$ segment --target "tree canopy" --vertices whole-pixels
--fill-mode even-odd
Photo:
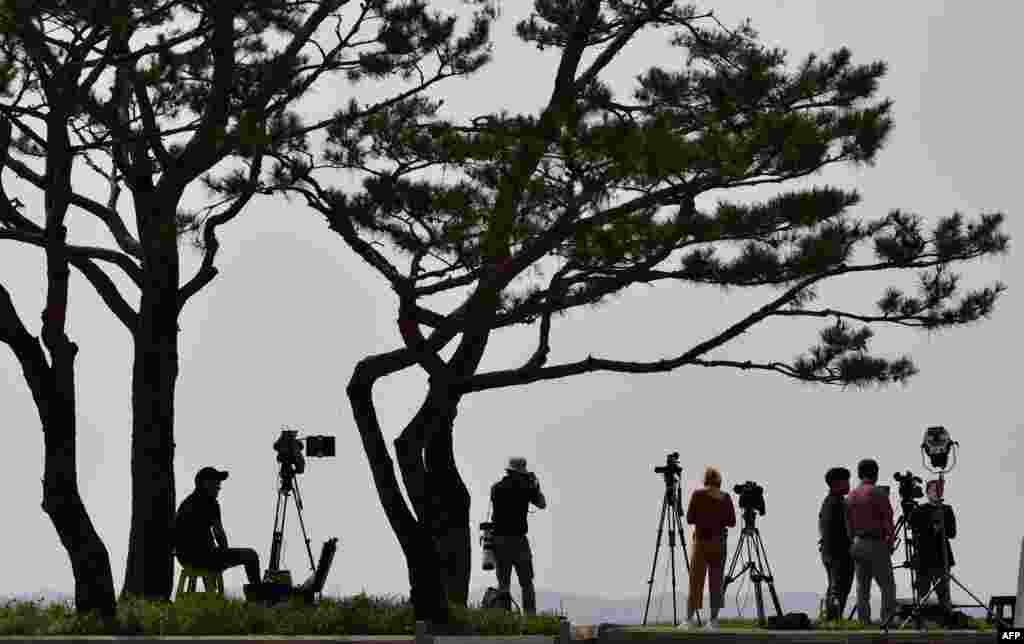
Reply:
[[[904,381],[916,372],[909,357],[884,358],[870,354],[871,326],[889,324],[931,329],[968,323],[990,314],[1003,284],[961,293],[953,264],[1007,250],[998,212],[970,221],[954,213],[927,230],[922,218],[896,209],[873,220],[849,213],[861,198],[856,191],[826,186],[782,193],[757,204],[723,201],[707,212],[695,207],[695,198],[707,192],[805,178],[832,164],[872,164],[891,130],[891,102],[875,98],[885,63],[855,64],[848,48],[806,58],[790,69],[783,51],[763,46],[749,23],[728,30],[709,13],[672,2],[538,2],[533,15],[516,27],[522,40],[563,50],[550,99],[539,115],[484,114],[463,123],[439,117],[440,102],[416,96],[357,124],[340,120],[331,126],[329,145],[318,167],[293,157],[280,160],[280,185],[302,194],[344,240],[386,279],[400,298],[401,333],[419,364],[435,377],[458,365],[440,358],[440,350],[454,338],[524,324],[538,326],[538,347],[524,364],[489,373],[463,372],[457,389],[469,392],[601,370],[640,372],[665,371],[688,365],[726,366],[773,371],[801,380],[841,385]],[[597,304],[631,286],[661,281],[736,287],[775,286],[779,296],[722,331],[668,360],[635,362],[588,358],[560,365],[547,365],[551,316],[575,307]],[[804,356],[767,363],[716,361],[706,355],[767,318],[831,318],[817,342]],[[630,99],[619,99],[599,76],[619,51],[644,28],[673,29],[683,65],[678,69],[652,67],[640,75]],[[919,272],[918,293],[888,288],[867,313],[815,306],[816,285],[839,275],[893,270]],[[325,166],[363,173],[363,189],[351,195],[317,177],[316,168]],[[461,305],[444,314],[426,304],[433,295],[461,292]],[[532,266],[540,267],[546,277],[512,281]],[[369,241],[378,237],[390,241],[391,255]],[[590,66],[580,66],[583,52],[597,52]],[[444,170],[445,181],[427,174]]]

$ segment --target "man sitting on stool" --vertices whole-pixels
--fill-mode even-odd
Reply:
[[[250,548],[229,548],[226,534],[222,526],[220,507],[217,499],[223,482],[229,474],[211,467],[203,467],[195,476],[195,490],[184,499],[177,512],[174,531],[174,542],[177,558],[182,564],[220,572],[243,564],[250,584],[260,584],[260,572],[259,559],[256,551]]]

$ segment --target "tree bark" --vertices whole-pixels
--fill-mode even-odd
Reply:
[[[173,208],[162,204],[177,204],[179,200],[173,197],[142,198],[136,194],[136,211],[148,214],[139,217],[140,238],[143,249],[143,273],[138,324],[134,334],[134,358],[132,380],[132,412],[131,472],[132,506],[129,546],[123,594],[157,600],[169,600],[173,587],[173,559],[171,538],[176,500],[173,460],[174,398],[178,367],[178,300],[179,262],[177,234]]]
[[[116,603],[109,554],[90,519],[77,487],[75,398],[73,362],[77,349],[61,332],[56,339],[52,327],[48,329],[50,340],[58,342],[54,363],[61,372],[49,364],[39,340],[29,333],[17,315],[7,291],[0,285],[0,340],[11,347],[22,368],[25,379],[33,396],[41,422],[44,438],[43,510],[47,513],[70,559],[75,583],[75,608],[78,613],[97,612],[103,620],[112,621],[116,613]]]
[[[417,520],[402,495],[388,448],[384,440],[372,398],[373,385],[382,377],[412,365],[408,350],[367,358],[358,364],[347,388],[351,406],[382,506],[401,547],[407,562],[410,585],[410,596],[416,620],[424,620],[434,625],[449,624],[451,618],[444,586],[440,573],[440,561],[436,544],[428,526]]]
[[[441,417],[448,421],[434,433],[426,448],[426,459],[431,481],[431,489],[435,495],[433,511],[433,533],[437,546],[441,563],[441,576],[449,601],[464,608],[468,603],[472,558],[470,515],[471,496],[455,464],[453,445],[453,422],[457,403],[453,403],[449,413]]]
[[[469,519],[470,496],[455,466],[452,439],[453,422],[456,415],[459,397],[452,394],[451,389],[433,379],[426,399],[395,444],[396,452],[405,488],[420,523],[428,529],[436,549],[439,566],[437,573],[444,588],[447,600],[461,606],[467,605],[471,555]]]

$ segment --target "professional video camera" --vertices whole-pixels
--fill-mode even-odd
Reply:
[[[904,473],[895,472],[894,478],[899,484],[898,491],[901,501],[901,505],[916,505],[915,500],[924,497],[924,492],[921,485],[923,482],[921,478],[914,475],[908,470]]]
[[[281,475],[286,478],[296,474],[302,474],[305,469],[305,458],[303,454],[304,447],[302,441],[306,440],[305,451],[306,455],[313,458],[322,457],[332,457],[336,456],[335,447],[335,437],[331,436],[319,435],[310,436],[300,439],[297,430],[284,429],[273,445],[273,447],[277,453],[277,460],[281,465]]]
[[[280,468],[280,485],[277,498],[269,564],[263,584],[246,585],[245,590],[247,598],[259,601],[275,601],[292,596],[301,596],[308,604],[322,590],[337,548],[338,538],[333,538],[324,543],[319,563],[314,562],[310,538],[307,534],[303,517],[303,503],[296,475],[303,473],[305,469],[305,459],[303,452],[310,457],[332,457],[336,455],[334,437],[321,435],[299,438],[297,430],[283,429],[273,445]],[[281,569],[281,562],[284,526],[288,503],[293,497],[309,560],[311,575],[306,581],[298,586],[293,585],[290,570]]]
[[[766,513],[765,504],[764,491],[763,487],[752,481],[747,481],[744,483],[734,486],[733,490],[738,496],[738,504],[740,508],[746,512],[756,511],[762,516]]]
[[[666,464],[662,466],[656,466],[654,469],[655,473],[662,474],[665,478],[667,483],[670,483],[680,476],[682,469],[679,463],[680,452],[671,452],[666,457]]]

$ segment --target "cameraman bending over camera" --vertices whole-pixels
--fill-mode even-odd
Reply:
[[[260,572],[259,559],[255,550],[248,548],[229,548],[227,538],[221,522],[220,506],[217,500],[222,482],[228,477],[228,473],[211,467],[203,467],[195,476],[195,490],[184,499],[177,512],[173,540],[178,560],[182,563],[219,572],[244,564],[249,584],[260,584]]]
[[[524,614],[536,615],[536,599],[533,577],[532,554],[527,536],[527,517],[528,507],[531,503],[541,509],[546,508],[546,499],[541,491],[536,475],[527,470],[525,457],[511,457],[509,461],[505,477],[491,487],[491,499],[493,506],[493,539],[499,591],[510,593],[512,568],[515,568],[522,592]]]

